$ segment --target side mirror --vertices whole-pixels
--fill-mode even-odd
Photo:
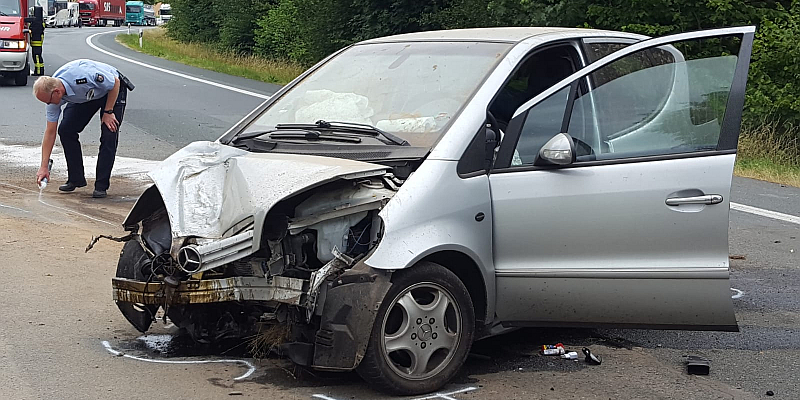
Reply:
[[[546,142],[539,152],[534,165],[568,165],[574,163],[576,159],[575,143],[570,135],[566,133],[559,133]]]

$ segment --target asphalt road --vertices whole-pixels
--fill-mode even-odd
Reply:
[[[5,308],[0,319],[0,398],[105,398],[136,394],[150,398],[217,398],[231,394],[267,398],[375,398],[353,374],[291,376],[277,360],[262,364],[246,384],[238,384],[230,378],[247,370],[241,366],[169,366],[147,367],[111,356],[101,345],[107,339],[112,348],[143,357],[159,358],[165,349],[148,348],[113,307],[106,279],[112,274],[116,247],[109,245],[87,259],[78,244],[68,245],[67,236],[110,229],[105,221],[121,219],[141,188],[141,181],[115,187],[104,204],[86,197],[48,195],[47,202],[74,212],[59,213],[36,202],[35,192],[24,188],[36,169],[0,158],[0,209],[0,251],[13,267],[0,284],[0,303]],[[800,388],[800,268],[800,224],[732,209],[729,233],[732,295],[741,333],[629,330],[528,329],[478,342],[461,375],[447,390],[464,392],[438,398],[762,398],[769,389],[778,398],[797,398]],[[138,86],[130,97],[120,139],[119,156],[159,161],[193,140],[215,140],[278,87],[189,67],[136,53],[114,43],[114,33],[96,35],[91,42],[100,49],[159,68],[254,93],[247,94],[160,71],[98,51],[85,43],[88,36],[120,28],[47,29],[43,56],[48,74],[73,58],[91,58],[117,66]],[[0,88],[0,144],[38,147],[44,126],[44,106],[31,96],[31,86],[15,87],[4,81]],[[800,216],[800,189],[747,179],[734,178],[732,202],[792,216]],[[603,366],[594,367],[536,356],[537,345],[560,342],[575,348],[590,346],[605,358]],[[712,361],[712,375],[702,378],[684,374],[683,355],[702,354]],[[100,118],[81,135],[87,154],[96,154]],[[58,313],[56,306],[35,300],[40,295],[54,302],[84,296],[69,301],[71,312]],[[66,289],[46,281],[54,274],[76,279]],[[37,247],[39,234],[49,238],[43,246],[56,252],[25,251],[30,246]],[[183,348],[173,355],[220,358],[219,354],[200,354]],[[52,228],[42,234],[42,223]],[[51,324],[59,327],[42,333]],[[156,331],[169,334],[167,326]],[[97,268],[102,274],[87,273]],[[86,244],[82,237],[74,243]]]

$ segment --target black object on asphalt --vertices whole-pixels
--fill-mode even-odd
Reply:
[[[774,392],[770,390],[766,392],[766,395],[769,396],[773,396],[774,394]]]
[[[709,360],[699,356],[687,356],[687,370],[688,374],[693,375],[709,375],[710,369],[710,364]]]
[[[586,348],[583,348],[582,351],[585,355],[585,361],[590,364],[595,365],[599,365],[602,363],[602,359],[598,356],[595,355],[591,353],[590,349]]]

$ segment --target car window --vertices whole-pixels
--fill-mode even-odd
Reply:
[[[592,73],[589,78],[596,84],[588,93],[579,94],[574,103],[568,132],[592,149],[592,159],[609,159],[710,150],[715,150],[736,63],[736,56],[720,51],[716,53],[692,54],[697,49],[687,48],[686,55],[677,49],[682,45],[671,46],[648,49],[628,55]],[[592,126],[591,134],[587,135],[586,125]]]
[[[721,126],[738,56],[730,54],[730,47],[718,42],[704,45],[696,43],[682,44],[646,49],[630,54],[578,79],[582,86],[588,76],[590,89],[585,90],[579,85],[573,102],[568,104],[569,85],[527,110],[511,165],[533,164],[543,144],[559,132],[565,108],[571,107],[567,132],[575,139],[577,161],[611,160],[624,158],[715,150],[719,139]],[[599,51],[592,58],[606,55]],[[602,51],[618,50],[609,48]]]
[[[561,132],[561,128],[564,118],[570,88],[569,86],[552,95],[531,109],[526,116],[515,151],[511,166],[522,165],[532,165],[535,161],[541,147],[551,138],[555,135]]]
[[[502,58],[511,45],[504,43],[470,42],[403,42],[397,43],[376,43],[356,45],[339,54],[294,86],[264,112],[247,130],[264,130],[283,123],[313,123],[319,120],[368,124],[406,139],[413,146],[428,147],[437,141],[445,127],[464,105],[486,76]]]

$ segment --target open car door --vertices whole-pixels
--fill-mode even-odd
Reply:
[[[509,124],[490,175],[498,317],[510,326],[615,326],[647,328],[738,330],[729,287],[728,232],[730,190],[754,31],[754,27],[737,27],[679,34],[633,43],[597,60],[526,102],[517,110]],[[590,41],[584,41],[585,52],[591,52]]]

